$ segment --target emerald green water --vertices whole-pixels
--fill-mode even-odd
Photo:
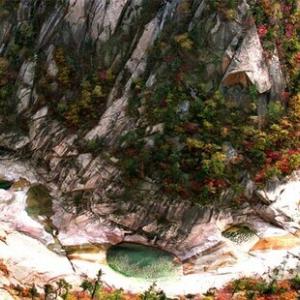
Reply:
[[[0,189],[3,189],[8,190],[12,185],[12,183],[8,181],[2,180],[0,180]]]
[[[168,253],[162,250],[137,244],[127,243],[123,243],[112,247],[108,250],[107,256],[107,260],[110,267],[116,271],[126,276],[131,277],[141,278],[148,279],[155,279],[157,278],[174,276],[178,273],[179,269],[179,265],[174,262],[175,257]]]

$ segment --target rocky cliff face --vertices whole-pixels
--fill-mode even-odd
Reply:
[[[174,253],[185,263],[185,274],[219,270],[220,266],[234,265],[240,258],[232,244],[221,233],[233,225],[246,224],[259,238],[246,246],[242,261],[252,252],[273,248],[272,236],[279,236],[279,248],[284,250],[298,246],[299,215],[298,211],[299,181],[297,173],[292,183],[278,182],[266,192],[255,184],[251,163],[269,166],[269,149],[265,137],[269,132],[290,138],[290,149],[298,160],[299,127],[297,119],[278,130],[266,124],[266,119],[281,116],[282,110],[275,105],[288,92],[297,94],[296,80],[282,68],[284,57],[274,45],[266,52],[266,45],[262,43],[263,28],[257,28],[255,20],[259,6],[255,1],[224,1],[188,0],[153,1],[131,0],[10,1],[2,0],[0,4],[0,82],[1,86],[0,139],[0,152],[7,158],[27,159],[38,174],[39,181],[48,186],[55,199],[52,225],[59,230],[57,237],[62,245],[69,246],[89,243],[114,244],[124,240],[156,245]],[[217,198],[219,208],[203,206],[203,199]],[[236,199],[248,201],[235,210],[228,208]],[[284,138],[268,141],[272,146],[287,143]],[[250,117],[252,123],[242,130],[235,129]],[[298,2],[294,1],[288,13],[296,16]],[[43,234],[30,234],[48,244]],[[196,164],[208,166],[204,176]],[[255,154],[246,148],[258,142]],[[294,86],[289,91],[288,80],[294,80]],[[296,192],[292,197],[289,188],[294,185]],[[277,163],[287,158],[281,157],[272,159]],[[250,165],[244,153],[251,153]],[[267,152],[262,160],[260,156],[263,151]],[[294,169],[300,166],[296,159]],[[282,176],[288,174],[279,168]],[[216,89],[222,94],[221,98],[216,93]],[[24,171],[19,177],[27,177]]]

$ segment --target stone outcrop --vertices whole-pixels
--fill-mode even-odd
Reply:
[[[46,229],[50,223],[42,215],[35,219],[26,210],[26,193],[31,185],[30,180],[34,185],[38,181],[36,172],[28,171],[29,166],[21,162],[1,161],[0,165],[1,177],[15,181],[10,190],[0,190],[0,208],[2,213],[0,219],[0,248],[1,258],[9,272],[1,281],[4,286],[7,280],[14,284],[35,284],[40,288],[47,283],[54,283],[60,278],[64,278],[77,287],[86,276],[93,278],[100,268],[105,272],[104,280],[109,285],[137,292],[145,289],[152,283],[138,281],[118,275],[109,268],[106,261],[106,251],[108,247],[125,241],[149,245],[167,250],[177,256],[183,267],[182,274],[175,278],[158,280],[157,284],[163,288],[170,295],[204,292],[211,287],[220,287],[228,281],[243,276],[262,276],[271,269],[283,264],[286,274],[292,269],[297,269],[300,252],[299,230],[293,224],[299,224],[299,215],[293,212],[294,208],[289,193],[293,193],[294,199],[299,199],[299,172],[284,182],[278,182],[275,189],[257,192],[264,200],[264,211],[261,203],[245,205],[238,210],[222,209],[206,209],[190,206],[186,203],[181,203],[171,206],[164,202],[144,203],[130,207],[114,206],[110,203],[95,204],[88,213],[74,214],[58,201],[54,203],[55,214],[51,217],[50,229]],[[231,230],[239,233],[231,236],[223,233]],[[155,215],[165,216],[165,220],[157,221]],[[239,226],[250,229],[239,231]],[[272,224],[274,220],[280,220],[279,224]],[[125,216],[122,211],[131,212]],[[121,211],[118,215],[116,207]],[[285,218],[288,213],[290,218]],[[260,211],[259,217],[256,211]],[[268,214],[272,211],[272,217]]]
[[[272,58],[265,58],[255,25],[244,26],[243,21],[249,16],[249,6],[246,0],[240,0],[236,18],[229,20],[216,13],[207,14],[209,3],[205,0],[192,1],[187,24],[181,24],[185,10],[186,0],[153,1],[148,5],[139,0],[113,0],[109,1],[75,0],[66,1],[67,6],[57,3],[49,9],[42,4],[33,7],[30,1],[21,1],[17,5],[14,16],[0,20],[0,54],[5,56],[14,40],[13,30],[24,24],[39,25],[34,35],[29,37],[32,54],[21,56],[16,80],[14,126],[8,128],[0,111],[0,146],[12,157],[26,158],[26,162],[0,161],[0,175],[10,180],[25,178],[31,185],[37,182],[47,185],[54,199],[53,208],[55,212],[50,221],[53,232],[46,232],[43,218],[35,221],[26,211],[26,186],[14,191],[0,191],[0,224],[6,243],[0,241],[0,252],[11,273],[13,282],[30,284],[33,280],[40,285],[64,277],[73,282],[83,279],[82,274],[93,277],[100,267],[105,269],[107,282],[133,290],[140,290],[146,287],[122,279],[111,273],[103,261],[103,250],[110,245],[124,241],[156,246],[172,252],[182,261],[184,274],[174,288],[174,281],[168,284],[160,283],[169,294],[200,292],[214,286],[220,286],[229,280],[242,275],[261,275],[274,266],[288,255],[292,257],[289,261],[291,267],[297,265],[293,258],[299,255],[299,219],[300,179],[298,173],[267,191],[259,191],[252,182],[248,182],[247,197],[258,201],[233,211],[229,208],[199,207],[186,201],[171,201],[157,196],[155,184],[151,182],[145,184],[145,200],[121,202],[108,197],[109,191],[118,189],[120,171],[117,166],[118,159],[108,153],[93,152],[86,146],[92,141],[104,139],[109,147],[113,147],[119,137],[137,124],[125,113],[132,93],[131,86],[143,75],[147,75],[146,86],[152,87],[168,62],[149,60],[149,51],[162,34],[169,34],[170,24],[174,25],[169,38],[177,34],[178,26],[185,26],[186,30],[205,34],[211,52],[217,53],[220,60],[219,64],[205,64],[205,81],[229,90],[234,85],[248,86],[251,82],[255,86],[261,98],[262,111],[268,94],[275,99],[286,88],[276,51]],[[94,57],[88,58],[99,62],[101,69],[114,71],[115,77],[103,107],[99,111],[99,121],[91,128],[85,128],[75,131],[55,116],[53,104],[44,100],[38,86],[40,68],[44,68],[52,90],[56,91],[59,80],[59,66],[54,57],[57,49],[64,46],[80,56],[85,54],[87,44],[92,45]],[[256,234],[249,240],[238,245],[221,234],[230,227],[241,224],[247,226]],[[97,244],[101,249],[96,253],[75,252],[68,258],[67,247]],[[164,130],[162,123],[148,129],[152,133]],[[182,105],[183,112],[189,109],[189,103]],[[74,206],[74,199],[80,199],[79,207]],[[33,22],[32,10],[39,22]],[[70,87],[66,93],[72,93]]]
[[[24,151],[31,156],[31,161],[45,178],[46,181],[56,185],[55,189],[62,191],[69,198],[81,191],[87,193],[87,198],[96,200],[105,199],[112,180],[116,181],[120,173],[116,166],[115,158],[104,153],[90,154],[86,145],[98,139],[105,139],[107,146],[113,146],[120,136],[135,125],[126,114],[132,83],[147,71],[149,75],[147,86],[154,84],[157,76],[165,66],[159,62],[152,63],[148,60],[149,50],[158,38],[166,32],[169,23],[181,19],[184,1],[153,1],[153,5],[144,8],[141,1],[111,1],[106,5],[101,1],[81,1],[71,0],[66,6],[56,5],[45,15],[44,7],[39,7],[35,13],[42,21],[32,46],[34,53],[33,58],[22,61],[17,80],[17,117],[19,122],[26,123],[18,132],[8,132],[4,127],[0,135],[0,146],[12,150]],[[53,89],[57,85],[58,67],[54,59],[55,49],[75,43],[79,51],[89,40],[96,48],[95,54],[105,69],[113,68],[117,75],[109,94],[104,112],[99,115],[99,122],[92,128],[75,133],[53,116],[51,104],[41,101],[41,95],[37,88],[36,70],[42,62],[38,61],[41,54],[37,55],[37,49],[47,57],[46,62],[47,76],[51,77]],[[196,0],[191,9],[187,30],[194,30],[206,23],[212,23],[205,31],[210,42],[209,49],[215,49],[223,59],[222,65],[215,67],[207,65],[207,81],[211,82],[213,78],[219,78],[220,85],[229,86],[236,84],[248,85],[248,81],[255,85],[259,93],[265,94],[276,88],[277,95],[284,86],[283,78],[279,76],[280,72],[275,55],[270,62],[265,59],[255,26],[246,27],[242,24],[249,12],[249,6],[245,0],[239,2],[238,13],[235,20],[223,20],[218,14],[204,15],[209,6],[206,0]],[[19,4],[17,19],[4,21],[0,25],[3,32],[7,27],[7,22],[11,22],[11,27],[31,21],[30,10],[26,1]],[[4,54],[8,47],[7,41],[3,39],[0,44]],[[277,77],[273,79],[276,68]],[[244,80],[234,79],[235,76]]]

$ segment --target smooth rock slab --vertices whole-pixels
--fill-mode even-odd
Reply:
[[[12,232],[6,236],[6,243],[0,242],[0,257],[2,258],[11,274],[11,279],[23,285],[26,284],[31,285],[33,282],[37,285],[43,286],[46,283],[55,281],[59,278],[64,278],[72,283],[74,280],[78,282],[78,275],[77,280],[71,264],[66,257],[60,256],[49,250],[47,248],[44,244],[30,237],[18,232]]]
[[[3,300],[15,300],[15,298],[10,295],[6,290],[2,289],[0,289],[0,299]]]
[[[13,200],[14,196],[11,192],[1,189],[0,190],[0,202],[9,202]]]
[[[50,234],[46,232],[42,224],[31,218],[26,211],[26,191],[18,191],[13,193],[13,201],[10,201],[10,203],[0,200],[0,212],[1,210],[0,219],[0,223],[3,223],[10,228],[11,231],[17,231],[22,232],[47,244],[54,243],[54,239]]]

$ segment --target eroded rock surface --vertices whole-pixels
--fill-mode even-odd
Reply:
[[[143,75],[147,74],[146,85],[151,88],[170,62],[149,59],[149,51],[161,35],[167,35],[172,39],[178,32],[177,24],[189,31],[195,30],[199,41],[204,33],[211,53],[216,53],[218,63],[209,63],[205,52],[197,53],[204,66],[203,80],[210,86],[216,85],[228,90],[235,86],[248,87],[250,81],[258,92],[260,113],[265,109],[267,97],[276,99],[286,87],[277,52],[270,58],[264,56],[263,50],[255,25],[243,26],[249,15],[249,6],[246,0],[240,0],[235,18],[229,20],[216,13],[209,13],[209,0],[194,0],[189,11],[185,0],[149,1],[149,6],[138,0],[85,1],[71,0],[64,6],[58,3],[48,8],[43,3],[34,7],[27,1],[20,1],[11,14],[0,20],[0,55],[7,55],[15,39],[13,32],[17,28],[30,25],[36,26],[34,34],[27,30],[24,43],[30,43],[30,53],[21,54],[15,85],[15,112],[11,118],[0,114],[0,146],[12,160],[0,160],[0,177],[19,182],[8,191],[0,191],[0,252],[10,272],[9,281],[16,283],[37,284],[41,287],[46,283],[65,278],[76,284],[86,275],[93,277],[101,267],[106,273],[104,279],[109,284],[135,291],[143,290],[148,284],[134,281],[112,272],[105,263],[105,250],[111,245],[124,241],[156,246],[173,253],[182,261],[184,275],[169,282],[158,282],[169,295],[207,291],[211,287],[219,287],[229,280],[241,276],[263,274],[289,256],[289,267],[295,267],[300,250],[299,239],[299,219],[300,179],[298,173],[266,191],[259,191],[252,181],[247,183],[246,198],[256,201],[235,210],[229,208],[201,207],[184,200],[157,199],[155,183],[150,180],[145,184],[145,200],[121,202],[107,197],[112,190],[119,192],[120,171],[117,165],[118,159],[109,153],[91,150],[91,142],[104,140],[111,148],[121,136],[136,125],[126,113],[132,92],[131,87]],[[110,72],[115,75],[103,105],[95,108],[98,118],[96,123],[76,131],[54,115],[59,103],[66,104],[66,97],[77,97],[65,78],[68,73],[57,61],[58,50],[64,47],[76,57],[84,57],[88,45],[92,45],[93,53],[84,63],[99,61],[100,77],[109,77]],[[26,212],[26,194],[30,186],[38,183],[46,185],[53,198],[53,215],[34,218]],[[250,239],[237,244],[221,234],[229,228],[240,225],[247,226],[256,233]],[[47,100],[40,85],[40,73],[46,72],[46,85],[42,86],[55,93],[62,81],[66,85],[64,94]],[[148,128],[151,135],[164,131],[164,124],[160,123]],[[235,149],[227,144],[229,161],[238,158]],[[181,116],[189,111],[190,105],[187,100],[180,107]],[[31,25],[32,11],[39,19]],[[27,158],[26,162],[13,160],[15,157]],[[143,105],[138,109],[141,114],[146,109]],[[149,136],[147,147],[154,143]],[[188,22],[183,21],[185,15],[189,15]]]
[[[262,204],[245,205],[239,211],[210,209],[206,210],[179,204],[170,208],[156,202],[145,207],[145,203],[135,206],[135,213],[126,216],[116,215],[110,206],[100,205],[93,208],[94,214],[84,212],[76,216],[69,212],[57,202],[53,206],[55,214],[51,217],[50,228],[43,215],[34,220],[26,211],[26,193],[30,186],[29,181],[22,179],[18,184],[18,178],[24,178],[21,170],[25,170],[31,165],[20,162],[1,162],[0,165],[11,166],[3,174],[16,181],[9,191],[1,190],[0,196],[1,214],[0,223],[1,235],[0,248],[1,258],[9,272],[1,282],[6,285],[6,280],[14,284],[36,284],[40,287],[47,283],[55,283],[60,277],[68,280],[76,287],[85,276],[93,278],[100,268],[105,272],[104,280],[107,284],[138,292],[146,288],[151,283],[137,281],[117,274],[108,267],[106,260],[106,251],[110,246],[126,241],[159,247],[176,255],[182,263],[183,273],[175,278],[157,280],[158,284],[170,295],[204,292],[211,287],[220,287],[229,280],[243,276],[263,275],[267,271],[287,261],[286,270],[297,267],[300,253],[300,240],[293,224],[299,223],[298,216],[294,211],[289,193],[293,190],[293,196],[299,199],[299,172],[284,182],[277,184],[276,188],[265,191],[265,200],[270,199],[269,205],[263,203],[265,208],[257,217],[257,210],[261,208]],[[230,235],[223,235],[224,231],[233,227],[237,232],[240,225],[251,229],[251,234],[247,235],[243,230],[231,239]],[[152,215],[164,209],[166,219],[164,224],[157,223]],[[271,224],[268,211],[275,207],[272,220],[281,220],[276,226]],[[290,217],[287,221],[284,216],[288,213]],[[285,212],[279,207],[286,207]],[[33,173],[31,179],[36,180]]]

